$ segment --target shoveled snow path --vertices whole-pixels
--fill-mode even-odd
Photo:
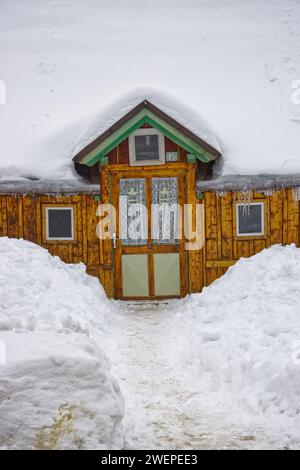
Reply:
[[[126,412],[124,421],[125,449],[214,449],[233,448],[237,449],[278,448],[273,439],[269,436],[262,423],[250,417],[249,422],[245,418],[240,422],[233,422],[232,417],[206,407],[206,397],[190,389],[191,378],[186,378],[180,367],[175,367],[170,356],[172,336],[172,326],[177,300],[166,303],[121,303],[123,313],[120,330],[117,335],[118,339],[110,355],[113,359],[112,371],[118,380],[125,398]]]

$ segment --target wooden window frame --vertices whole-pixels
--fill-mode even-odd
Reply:
[[[234,231],[236,239],[266,239],[266,229],[267,225],[266,216],[267,211],[266,210],[266,201],[262,200],[254,200],[248,203],[237,202],[235,204],[234,218],[235,224]],[[262,230],[259,234],[258,232],[254,233],[239,233],[239,216],[238,211],[239,207],[245,205],[260,205],[262,209],[261,216]]]
[[[76,204],[55,204],[45,203],[42,207],[42,212],[43,230],[42,228],[43,242],[45,244],[57,244],[64,243],[71,244],[77,242],[77,231],[76,208]],[[72,227],[72,238],[59,237],[53,238],[48,236],[49,230],[48,213],[50,209],[55,210],[70,210],[72,215],[71,219]]]
[[[131,166],[160,165],[165,164],[165,146],[164,135],[155,128],[140,128],[129,135],[129,161]],[[138,161],[136,160],[135,145],[135,136],[139,136],[142,135],[158,135],[159,159],[155,160],[148,160]]]

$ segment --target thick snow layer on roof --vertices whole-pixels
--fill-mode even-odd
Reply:
[[[223,174],[300,173],[300,118],[299,89],[293,88],[300,79],[300,4],[298,0],[232,0],[224,2],[217,0],[155,0],[148,2],[117,0],[113,2],[106,0],[39,0],[27,0],[25,9],[23,0],[2,0],[0,22],[0,79],[6,85],[6,104],[0,104],[0,173],[2,179],[34,176],[42,178],[75,178],[71,158],[87,139],[97,134],[97,122],[100,132],[106,125],[96,117],[121,95],[142,86],[155,88],[178,98],[186,107],[174,107],[182,123],[196,128],[202,134],[188,109],[192,108],[202,116],[218,138],[224,158]]]

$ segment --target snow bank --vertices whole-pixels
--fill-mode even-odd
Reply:
[[[123,445],[120,424],[123,414],[123,401],[117,381],[111,376],[109,361],[103,353],[104,336],[112,308],[97,280],[85,274],[83,265],[66,265],[59,259],[50,255],[46,250],[26,241],[4,238],[0,238],[0,342],[4,347],[5,355],[0,362],[0,448],[119,448]]]
[[[0,279],[1,292],[0,297],[0,329],[24,328],[29,329],[48,329],[68,332],[72,331],[84,333],[90,336],[96,335],[98,331],[106,331],[111,319],[112,307],[97,279],[85,274],[85,265],[81,263],[75,265],[63,263],[58,257],[54,257],[46,250],[31,242],[3,237],[0,241],[0,258],[1,262]]]
[[[186,367],[194,372],[191,387],[208,396],[208,405],[214,409],[225,410],[242,421],[243,416],[259,416],[270,424],[270,428],[277,433],[283,445],[300,448],[300,249],[293,245],[284,247],[276,245],[248,259],[241,259],[221,278],[205,289],[202,294],[195,294],[185,300],[177,317],[177,360]]]

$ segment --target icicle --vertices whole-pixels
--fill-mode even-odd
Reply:
[[[296,202],[300,200],[300,187],[295,187],[292,189],[293,197],[294,202]]]
[[[218,198],[221,197],[225,197],[227,193],[226,191],[216,191],[216,194]]]
[[[243,210],[242,212],[243,216],[251,214],[250,213],[250,207],[251,195],[251,191],[249,190],[245,190],[238,193],[238,203],[242,205],[243,205]]]
[[[272,196],[274,194],[274,190],[270,189],[261,189],[263,190],[258,190],[256,191],[264,195],[265,196]]]

